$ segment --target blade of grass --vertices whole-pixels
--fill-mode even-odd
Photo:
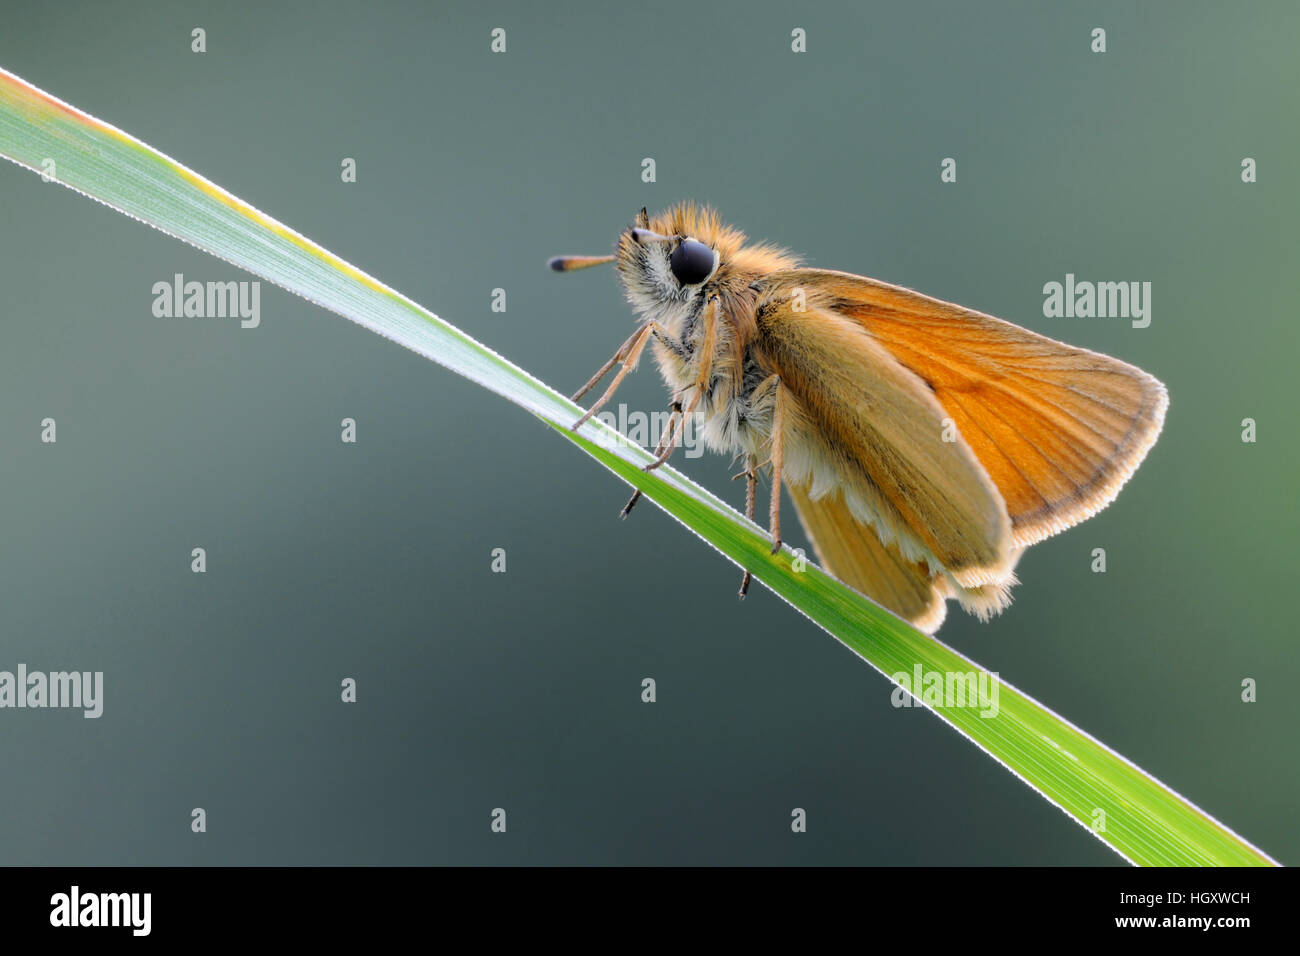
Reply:
[[[537,415],[738,565],[752,569],[757,579],[891,680],[920,666],[926,673],[984,672],[977,664],[935,639],[923,635],[814,566],[796,572],[789,550],[771,557],[762,530],[670,466],[648,474],[640,469],[652,457],[595,419],[576,434],[567,428],[581,412],[572,402],[437,316],[151,147],[0,69],[0,155],[36,172],[49,172],[50,159],[58,182],[322,306],[444,366]],[[926,707],[1127,860],[1142,865],[1275,865],[1276,861],[1162,783],[1030,697],[990,674],[998,689],[997,716],[982,717],[980,707]],[[1091,826],[1097,809],[1106,811],[1104,831]]]

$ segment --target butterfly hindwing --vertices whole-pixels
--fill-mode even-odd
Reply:
[[[885,546],[872,529],[856,520],[837,491],[813,500],[806,485],[787,485],[788,491],[821,564],[825,569],[843,582],[927,633],[937,630],[946,615],[944,598],[924,564],[905,560],[896,546]]]

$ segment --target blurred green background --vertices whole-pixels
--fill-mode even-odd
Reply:
[[[750,235],[787,245],[814,263],[905,284],[1135,363],[1167,382],[1173,403],[1162,439],[1116,503],[1094,519],[1027,552],[1013,608],[986,626],[952,608],[940,636],[1115,748],[1286,863],[1299,860],[1295,629],[1298,443],[1295,369],[1297,7],[1292,3],[920,4],[27,3],[8,0],[0,33],[0,65],[154,145],[411,296],[564,391],[581,384],[632,329],[613,272],[551,275],[547,255],[605,252],[636,209],[689,198],[712,203]],[[889,706],[890,684],[762,588],[738,604],[736,570],[650,505],[619,522],[626,488],[527,414],[382,339],[264,284],[258,330],[224,319],[155,319],[153,282],[246,279],[230,267],[6,163],[0,170],[0,449],[0,668],[104,670],[105,712],[0,711],[0,862],[14,864],[288,864],[547,863],[1120,864],[1120,859],[927,712]],[[1152,282],[1153,323],[1042,317],[1042,285],[1065,277]],[[661,410],[667,397],[649,364],[619,395],[632,409]],[[677,464],[740,504],[726,459],[711,456]],[[341,418],[358,420],[358,444],[339,442]],[[341,678],[358,680],[358,703],[339,703]],[[207,548],[208,573],[190,573],[190,549]],[[508,810],[507,835],[489,832],[492,808]],[[208,834],[190,833],[191,808],[207,810]],[[808,833],[790,833],[791,808],[807,809]],[[44,417],[58,420],[57,445],[39,443]],[[958,160],[958,182],[939,183],[942,158]],[[507,29],[507,53],[489,52],[492,28]],[[1242,418],[1257,419],[1258,443],[1241,443]],[[640,702],[644,676],[658,681],[658,703]],[[1108,573],[1090,573],[1094,547],[1107,549]],[[358,182],[340,182],[342,158],[357,159]],[[1258,160],[1258,183],[1240,182],[1245,156]],[[1090,52],[1092,28],[1107,29],[1107,53]],[[1239,701],[1246,677],[1259,681],[1258,703]],[[207,30],[207,53],[190,52],[192,28]],[[807,53],[790,52],[793,28],[807,30]],[[508,312],[489,310],[495,287],[507,289]],[[657,183],[641,182],[642,158],[656,159]],[[489,570],[496,547],[507,549],[507,573]]]

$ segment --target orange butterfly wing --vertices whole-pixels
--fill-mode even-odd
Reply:
[[[754,356],[760,367],[777,375],[788,409],[782,416],[783,478],[788,484],[808,484],[815,499],[837,489],[860,524],[870,526],[886,545],[896,545],[903,558],[949,572],[965,588],[1006,579],[1013,553],[1010,521],[997,490],[960,434],[945,435],[944,412],[931,390],[853,320],[818,305],[804,308],[783,296],[761,293],[755,305]]]
[[[1149,374],[1117,359],[1061,343],[993,317],[868,278],[829,270],[795,269],[770,274],[758,283],[764,296],[802,287],[826,308],[856,321],[906,369],[927,384],[1002,496],[1011,520],[1014,546],[1021,549],[1082,521],[1110,503],[1153,445],[1161,429],[1168,402],[1165,386]]]
[[[813,500],[808,485],[787,485],[787,489],[822,566],[840,580],[927,633],[933,633],[945,619],[945,599],[923,563],[905,561],[895,545],[885,546],[872,529],[856,520],[838,491]]]

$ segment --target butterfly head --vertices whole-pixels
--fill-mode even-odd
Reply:
[[[619,235],[613,257],[562,257],[550,260],[553,269],[565,271],[613,261],[631,305],[641,317],[665,321],[697,311],[711,294],[717,293],[729,301],[757,275],[775,268],[792,266],[794,260],[767,246],[745,246],[745,234],[724,224],[711,208],[683,202],[652,217],[643,208]]]
[[[698,213],[691,207],[676,207],[651,220],[645,209],[641,210],[630,227],[620,234],[615,255],[615,264],[628,298],[634,309],[642,315],[663,317],[665,312],[687,311],[696,306],[696,301],[722,269],[724,249],[719,248],[716,216]]]

